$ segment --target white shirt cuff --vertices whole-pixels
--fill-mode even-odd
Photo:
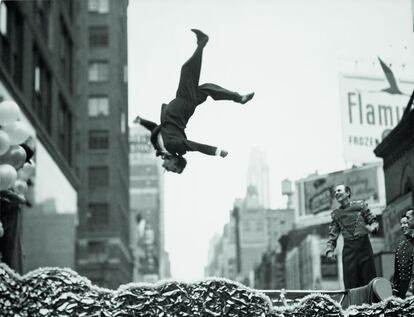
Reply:
[[[220,154],[222,149],[218,148],[217,147],[215,154],[217,156],[221,155]]]

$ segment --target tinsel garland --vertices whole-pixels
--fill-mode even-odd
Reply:
[[[92,285],[90,281],[70,269],[54,268],[42,268],[31,272],[23,276],[17,274],[5,265],[0,264],[0,315],[6,317],[38,317],[52,316],[60,317],[69,316],[92,317],[157,316],[161,317],[200,316],[258,317],[341,316],[414,316],[414,297],[404,300],[398,299],[393,297],[383,302],[374,305],[352,306],[346,310],[342,310],[339,304],[326,295],[320,294],[312,294],[302,298],[299,302],[288,307],[274,307],[270,299],[262,293],[230,280],[219,278],[212,278],[192,283],[185,283],[174,281],[164,281],[156,284],[132,283],[119,287],[116,291],[102,288]]]

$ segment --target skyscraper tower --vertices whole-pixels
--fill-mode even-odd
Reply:
[[[154,150],[150,142],[150,131],[139,125],[130,127],[130,206],[131,210],[130,233],[130,244],[133,255],[134,262],[133,269],[133,281],[138,282],[152,282],[170,277],[169,270],[170,272],[168,256],[164,249],[164,177],[163,170],[161,166],[161,160],[155,156]]]
[[[76,0],[76,30],[80,35],[77,50],[77,62],[76,84],[79,122],[76,127],[78,136],[78,170],[81,181],[81,186],[78,197],[79,215],[79,224],[77,232],[77,255],[76,268],[79,273],[87,277],[100,286],[115,288],[132,280],[132,258],[129,246],[129,224],[130,220],[129,195],[129,155],[127,115],[128,111],[127,76],[127,14],[128,0]]]
[[[258,147],[255,147],[251,149],[250,160],[247,176],[247,187],[251,186],[255,187],[257,191],[258,199],[260,205],[265,208],[270,208],[269,183],[269,168],[267,164],[266,157],[265,153]]]

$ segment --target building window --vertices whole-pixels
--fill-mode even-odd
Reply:
[[[11,70],[11,49],[12,51],[11,44],[12,38],[10,32],[11,20],[12,16],[11,8],[13,8],[11,3],[0,2],[0,37],[1,43],[0,47],[1,51],[0,52],[1,60],[6,69],[9,71]]]
[[[92,82],[103,82],[108,80],[108,70],[109,72],[108,66],[108,62],[104,61],[94,61],[96,62],[91,62],[89,65],[89,81]]]
[[[36,93],[40,93],[40,68],[39,66],[35,66],[34,75],[34,88]]]
[[[107,26],[90,26],[89,29],[89,47],[93,48],[102,47],[107,47],[109,42],[108,37],[109,37],[108,28]]]
[[[255,230],[259,232],[263,232],[264,230],[264,225],[263,221],[256,221],[255,227],[256,226]]]
[[[91,189],[103,187],[107,187],[109,184],[109,170],[107,166],[92,166],[94,167],[89,167],[89,188]]]
[[[251,222],[248,220],[244,220],[242,223],[242,227],[244,231],[251,231]]]
[[[108,149],[109,147],[109,134],[108,130],[93,130],[89,131],[89,149],[94,149],[92,150],[101,149]]]
[[[89,117],[106,116],[110,115],[109,114],[109,101],[108,97],[104,96],[90,96],[88,100],[88,113]]]
[[[34,54],[33,55],[34,60],[33,73],[33,100],[32,105],[35,112],[49,133],[51,130],[52,117],[51,96],[51,74],[46,65],[38,50],[35,45],[33,49]],[[62,126],[58,127],[63,129],[64,125],[68,124],[67,119],[65,118],[57,118],[62,121]],[[64,106],[60,106],[64,108]]]
[[[159,184],[158,180],[156,179],[133,179],[131,180],[130,181],[130,188],[158,188]]]
[[[7,34],[7,7],[4,1],[0,2],[0,31],[3,36],[6,36]]]
[[[152,176],[157,176],[158,174],[158,169],[157,165],[153,165],[149,164],[148,165],[144,164],[140,165],[138,165],[132,166],[130,170],[131,176],[139,177]]]
[[[123,74],[124,76],[123,80],[124,78],[124,83],[127,83],[128,81],[128,66],[126,65],[124,65],[124,70]]]
[[[58,115],[58,145],[62,153],[68,162],[72,165],[72,131],[73,133],[72,124],[72,114],[62,96],[59,97],[60,103]]]
[[[23,81],[23,53],[22,48],[24,43],[23,40],[23,16],[16,9],[15,11],[13,27],[14,38],[12,48],[12,61],[13,77],[17,85],[22,89]]]
[[[109,221],[109,204],[107,203],[90,203],[89,205],[88,222],[89,226],[94,226],[92,227],[100,226],[104,226],[108,225]]]
[[[109,0],[89,0],[88,2],[88,6],[89,12],[102,14],[104,13],[108,13],[109,9]]]
[[[125,134],[126,132],[126,116],[125,112],[122,112],[121,115],[121,120],[120,125],[121,129],[121,133]]]
[[[46,41],[48,41],[49,33],[49,19],[51,3],[50,0],[36,0],[35,3],[35,20],[37,25],[41,31],[40,34],[45,37]]]
[[[71,92],[73,87],[72,74],[72,60],[73,44],[68,31],[62,20],[61,23],[61,35],[59,38],[59,54],[60,68],[62,73],[63,81]]]
[[[148,214],[148,215],[157,213],[156,212],[156,211],[160,204],[159,199],[159,194],[157,193],[144,193],[140,194],[135,194],[131,195],[130,200],[130,205],[133,207],[138,208],[141,210],[147,210],[144,212]]]
[[[107,255],[106,254],[106,243],[103,241],[89,241],[87,246],[89,259],[94,262],[96,261],[99,262],[105,260]]]

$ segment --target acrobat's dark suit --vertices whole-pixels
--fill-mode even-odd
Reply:
[[[188,151],[197,151],[209,155],[216,155],[217,147],[199,143],[188,140],[184,131],[188,121],[193,114],[197,106],[204,102],[209,96],[216,100],[232,100],[242,104],[242,97],[239,93],[230,91],[215,84],[207,83],[199,86],[199,81],[202,59],[202,55],[203,49],[209,38],[205,34],[200,35],[195,32],[198,38],[197,47],[190,59],[182,66],[179,85],[175,98],[168,104],[163,104],[161,110],[160,125],[141,118],[140,123],[149,130],[151,131],[151,142],[156,150],[157,156],[162,154],[157,139],[158,133],[161,133],[164,145],[166,149],[170,154],[182,156]]]

